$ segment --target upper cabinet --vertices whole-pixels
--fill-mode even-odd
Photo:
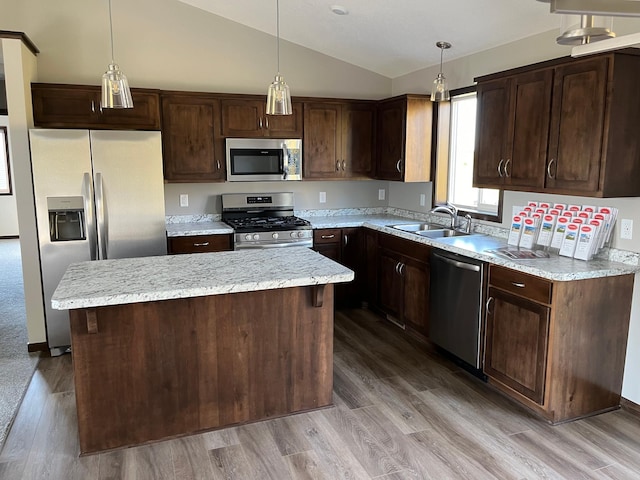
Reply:
[[[302,123],[303,119],[302,102],[296,101],[292,102],[293,115],[266,115],[266,97],[247,96],[240,97],[221,98],[222,120],[222,132],[224,137],[243,137],[247,138],[258,137],[289,138],[302,138]]]
[[[409,182],[423,182],[430,181],[432,125],[433,121],[433,113],[432,104],[428,96],[416,95],[404,95],[379,102],[377,114],[377,149],[378,155],[376,177],[383,180],[395,180]]]
[[[100,109],[101,88],[96,86],[69,85],[59,84],[43,84],[35,83],[31,85],[34,120],[34,125],[38,127],[57,128],[129,129],[144,130],[160,130],[160,100],[159,91],[139,89],[131,89],[135,108],[129,109]]]
[[[375,103],[371,102],[334,102],[316,103],[308,102],[304,104],[303,166],[305,179],[371,178],[373,171],[373,157],[375,118]]]
[[[474,186],[505,189],[600,197],[640,196],[640,137],[636,132],[640,102],[640,94],[637,90],[636,80],[640,75],[640,56],[632,53],[611,53],[579,60],[561,59],[477,79],[478,104],[476,146],[474,168]]]
[[[163,94],[162,102],[163,122],[163,152],[164,174],[165,180],[172,182],[201,182],[224,181],[226,177],[225,161],[223,150],[223,142],[220,132],[220,103],[217,98],[205,94],[199,95],[193,95],[177,93],[173,94]]]

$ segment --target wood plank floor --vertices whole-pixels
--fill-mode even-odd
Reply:
[[[102,454],[79,457],[74,394],[70,356],[42,359],[0,455],[0,478],[4,480],[23,479],[258,479],[388,479],[640,479],[640,419],[623,410],[553,427],[536,418],[451,363],[398,332],[396,328],[365,310],[345,310],[336,313],[335,346],[334,407],[326,409]]]

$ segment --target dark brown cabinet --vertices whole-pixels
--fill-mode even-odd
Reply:
[[[313,103],[308,102],[304,104],[303,166],[305,179],[330,179],[371,177],[373,173],[373,160],[375,117],[374,103],[368,102],[339,102]]]
[[[301,138],[303,117],[302,108],[302,102],[292,101],[293,115],[266,115],[266,97],[248,96],[241,97],[221,98],[222,116],[222,132],[224,137],[245,137],[250,138],[255,137],[294,138]]]
[[[163,125],[163,146],[164,178],[169,182],[205,182],[224,181],[226,177],[226,171],[223,150],[223,140],[220,134],[220,111],[219,100],[211,96],[199,95],[167,94],[162,97]]]
[[[185,254],[211,252],[229,251],[233,250],[232,241],[232,234],[218,234],[214,235],[200,235],[173,237],[168,237],[168,254]]]
[[[478,78],[478,102],[474,186],[481,187],[600,197],[640,196],[640,183],[635,180],[640,174],[640,139],[635,130],[640,109],[640,95],[636,87],[636,80],[640,74],[640,55],[626,51],[599,55],[585,59],[558,59],[527,67]]]
[[[486,314],[486,337],[484,369],[491,383],[553,423],[561,422],[604,411],[617,408],[620,401],[633,286],[633,275],[628,275],[569,281],[551,281],[492,264],[489,269],[489,284]]]
[[[378,300],[377,305],[387,316],[389,320],[399,325],[419,333],[426,338],[428,334],[429,306],[429,263],[430,247],[414,242],[385,234],[378,234],[379,251],[378,290]]]
[[[57,128],[127,129],[142,130],[160,130],[161,126],[160,117],[160,99],[159,90],[131,89],[134,107],[130,109],[100,109],[101,88],[96,86],[32,83],[31,88],[34,119],[34,125],[38,127]]]
[[[376,132],[377,146],[377,159],[376,178],[383,180],[393,180],[409,182],[423,182],[430,181],[432,125],[433,121],[433,109],[429,97],[418,95],[404,95],[379,102],[377,110],[377,128]]]
[[[339,306],[359,306],[363,299],[366,277],[363,273],[364,254],[363,256],[364,234],[363,229],[359,227],[352,228],[320,229],[314,230],[314,250],[354,271],[355,277],[353,281],[345,284],[336,284],[335,289],[335,303]]]

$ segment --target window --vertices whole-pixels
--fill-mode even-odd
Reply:
[[[7,128],[3,126],[4,127],[0,127],[0,195],[10,195],[11,193],[10,169],[7,136]]]
[[[436,184],[434,190],[434,205],[448,203],[455,205],[461,212],[469,213],[475,218],[497,221],[501,221],[502,191],[494,189],[474,188],[472,184],[476,123],[476,97],[475,88],[452,91],[450,103],[440,103],[438,107],[438,148],[436,160]]]

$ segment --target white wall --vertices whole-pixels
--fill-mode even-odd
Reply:
[[[9,237],[18,235],[18,224],[17,209],[15,193],[15,185],[13,160],[13,156],[9,144],[9,162],[11,175],[12,195],[0,195],[0,237]],[[0,126],[9,126],[9,120],[8,116],[0,115]],[[4,148],[1,144],[0,148]]]

